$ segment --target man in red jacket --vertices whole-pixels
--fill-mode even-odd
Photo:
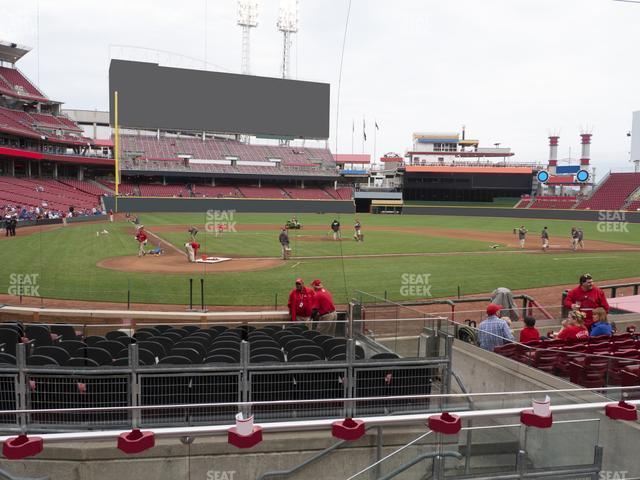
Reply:
[[[589,274],[584,274],[579,279],[580,285],[569,291],[564,303],[565,307],[572,310],[581,310],[585,315],[585,325],[590,331],[593,321],[593,309],[600,307],[604,308],[607,313],[610,309],[604,292],[593,284],[592,276]]]
[[[309,322],[313,306],[314,291],[307,287],[305,287],[302,278],[296,279],[295,288],[290,292],[288,306],[291,321],[295,322],[296,321]]]
[[[316,279],[311,284],[314,289],[313,306],[313,310],[317,312],[317,317],[319,321],[318,327],[317,329],[320,333],[328,335],[335,335],[336,328],[337,314],[330,292],[323,287],[321,280]]]

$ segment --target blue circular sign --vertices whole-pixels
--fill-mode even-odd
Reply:
[[[576,175],[576,180],[579,182],[586,182],[589,178],[589,172],[586,170],[579,170]]]
[[[546,183],[549,179],[549,173],[546,171],[539,171],[537,174],[537,180],[541,183]]]

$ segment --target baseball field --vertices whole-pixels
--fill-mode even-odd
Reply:
[[[584,231],[584,248],[575,252],[570,249],[569,231],[575,222],[555,220],[526,220],[527,238],[525,249],[520,249],[514,230],[524,222],[516,218],[496,218],[382,215],[358,215],[363,225],[364,243],[353,239],[355,215],[310,214],[296,216],[304,228],[289,231],[293,258],[281,261],[278,235],[281,227],[290,216],[279,214],[220,213],[215,216],[203,214],[141,214],[139,220],[149,235],[147,251],[159,246],[165,251],[163,255],[138,257],[134,225],[121,215],[114,223],[103,221],[62,226],[27,227],[19,230],[17,238],[0,238],[0,292],[14,296],[20,293],[44,298],[104,302],[141,303],[188,304],[189,279],[193,279],[195,302],[200,303],[200,281],[204,279],[205,305],[252,306],[271,306],[284,303],[296,277],[301,277],[308,283],[319,277],[338,302],[345,302],[357,289],[397,300],[455,295],[459,288],[464,295],[489,292],[499,285],[516,290],[574,283],[580,274],[590,272],[599,282],[640,275],[640,225],[590,222],[577,223]],[[199,229],[196,240],[202,246],[198,255],[224,257],[232,260],[213,264],[188,262],[184,249],[190,225]],[[333,241],[329,226],[335,217],[341,222],[342,241]],[[540,230],[548,225],[551,247],[546,253],[541,251]]]

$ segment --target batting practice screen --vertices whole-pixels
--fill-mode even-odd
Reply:
[[[116,60],[111,60],[109,72],[110,123],[115,126],[114,92],[118,91],[119,124],[124,127],[134,128],[209,132],[317,139],[325,139],[329,137],[330,84],[167,67],[151,63]]]

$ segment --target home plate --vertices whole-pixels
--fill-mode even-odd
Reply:
[[[231,260],[231,258],[221,257],[217,257],[205,256],[203,255],[202,257],[196,260],[196,263],[203,263],[212,264],[219,263]]]

